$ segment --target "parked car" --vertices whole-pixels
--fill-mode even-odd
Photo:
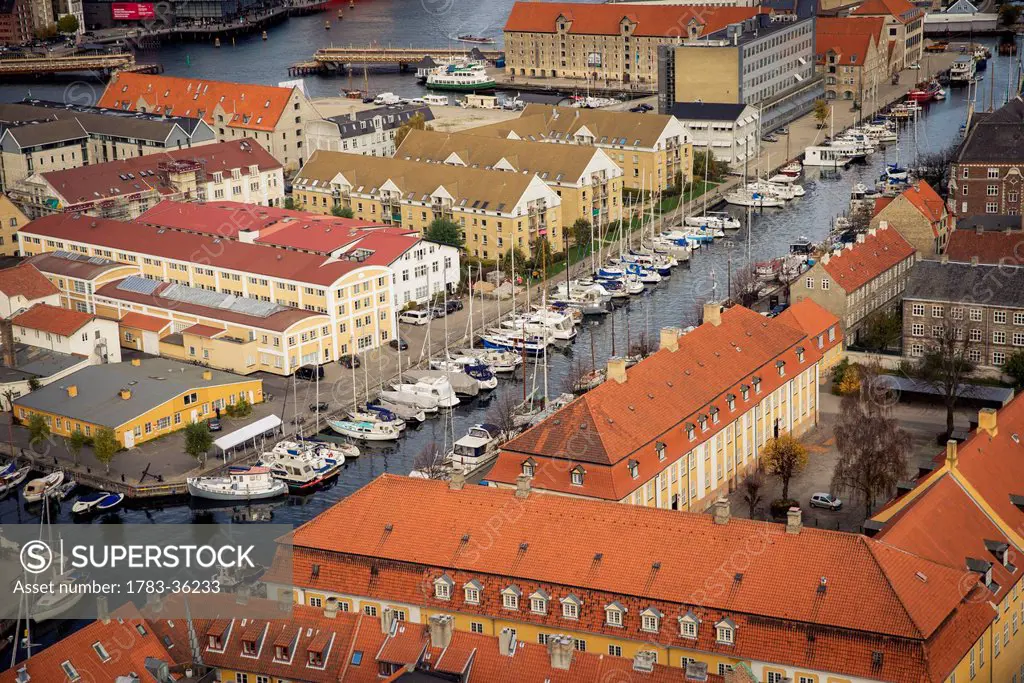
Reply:
[[[339,363],[343,366],[347,368],[358,368],[361,366],[361,362],[358,356],[350,354],[343,354],[339,359]]]
[[[773,143],[778,141],[778,139],[775,135],[771,134],[767,134],[762,136],[762,141],[765,142]]]
[[[296,379],[311,381],[324,378],[324,371],[322,366],[307,365],[303,365],[296,370],[295,375]]]
[[[819,492],[811,495],[809,503],[812,508],[816,507],[835,511],[841,509],[842,505],[842,501],[829,493]]]
[[[788,127],[784,127],[786,126],[780,128],[773,132],[779,135],[788,135],[789,133]]]
[[[322,401],[318,403],[310,403],[309,408],[310,412],[319,413],[323,412],[327,412],[329,408],[329,404],[325,401]]]
[[[404,323],[416,325],[424,325],[428,324],[431,318],[430,312],[423,310],[410,310],[400,314],[398,319],[400,323]]]
[[[461,300],[454,299],[452,300],[448,300],[445,304],[447,314],[451,314],[455,312],[463,309],[463,304]]]
[[[433,306],[430,310],[430,317],[433,319],[445,317],[448,313],[447,309],[442,305]]]
[[[389,346],[394,349],[401,351],[409,349],[409,344],[403,339],[396,338],[389,341]]]
[[[647,110],[645,109],[641,106],[636,106],[629,109],[629,112],[634,113],[646,113]]]
[[[208,431],[213,432],[217,432],[222,431],[222,425],[219,419],[215,418],[211,418],[207,420]]]
[[[651,105],[646,103],[640,103],[642,104],[638,105],[641,109],[648,112],[653,110],[655,108]]]

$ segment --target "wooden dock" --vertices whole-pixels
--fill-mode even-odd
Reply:
[[[302,75],[310,73],[325,73],[342,72],[346,67],[354,65],[368,65],[372,66],[393,65],[402,70],[428,57],[439,63],[445,63],[455,58],[480,58],[493,62],[502,57],[504,53],[498,50],[487,50],[476,48],[426,48],[340,47],[330,47],[317,50],[312,59],[292,66],[288,72],[293,75]]]

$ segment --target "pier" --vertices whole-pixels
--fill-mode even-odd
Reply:
[[[156,73],[162,70],[159,65],[137,64],[133,53],[117,53],[113,54],[25,57],[0,59],[0,75],[7,77],[42,76],[63,73],[90,71],[100,71],[108,74],[119,70],[135,72]]]
[[[312,73],[324,73],[341,72],[346,66],[357,65],[394,65],[403,71],[410,65],[418,62],[428,57],[440,63],[446,62],[454,58],[471,58],[484,59],[493,62],[502,57],[503,52],[498,50],[482,50],[478,48],[431,48],[330,47],[317,50],[311,60],[295,64],[289,70],[290,75],[304,75]]]

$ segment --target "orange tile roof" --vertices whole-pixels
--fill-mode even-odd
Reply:
[[[119,324],[122,326],[130,327],[146,331],[159,332],[170,326],[172,321],[136,312],[128,312],[120,319]]]
[[[920,180],[899,195],[909,200],[933,225],[942,220],[946,212],[945,202],[926,181]]]
[[[819,63],[824,63],[828,52],[834,52],[837,57],[835,64],[842,66],[863,66],[867,60],[867,55],[873,44],[877,44],[877,36],[863,33],[831,34],[826,34],[816,31],[816,51]]]
[[[791,305],[776,317],[778,321],[796,329],[802,330],[810,337],[822,336],[822,348],[829,349],[842,343],[842,329],[836,316],[811,299],[805,299]],[[828,337],[828,330],[835,328],[834,338],[831,342]]]
[[[816,20],[815,30],[816,34],[856,34],[871,35],[877,38],[881,36],[884,23],[884,17],[833,17],[819,16]]]
[[[29,329],[38,330],[67,337],[73,334],[79,329],[97,316],[90,314],[47,304],[37,304],[20,314],[15,316],[12,321],[15,325]]]
[[[857,15],[873,16],[882,15],[890,15],[905,24],[923,15],[925,11],[906,0],[866,0],[850,14]]]
[[[589,4],[519,1],[514,4],[504,28],[504,32],[531,32],[556,33],[556,22],[561,15],[571,22],[568,33],[591,35],[621,35],[620,23],[624,20],[637,24],[633,36],[678,37],[692,20],[703,26],[701,35],[708,35],[761,13],[771,13],[768,9],[740,7],[719,7],[664,5],[631,5],[623,7],[612,4]]]
[[[138,611],[130,602],[112,613],[112,618],[106,623],[98,620],[75,632],[34,655],[30,659],[0,673],[0,683],[16,683],[19,668],[24,666],[32,680],[40,683],[70,680],[62,667],[63,662],[69,662],[81,676],[82,680],[112,682],[122,676],[127,677],[133,672],[146,676],[145,660],[150,657],[170,663],[171,657],[152,630],[147,628]],[[93,643],[100,643],[110,657],[105,662],[93,648]],[[137,626],[142,626],[145,634],[137,630]]]
[[[890,227],[881,226],[864,236],[864,242],[856,242],[844,248],[837,254],[827,254],[820,261],[824,270],[828,273],[838,286],[848,293],[855,291],[883,273],[914,254],[915,250],[897,230]]]
[[[1024,233],[1018,230],[1006,231],[986,230],[982,231],[957,229],[950,232],[945,252],[951,261],[970,262],[973,257],[977,257],[980,264],[1024,265],[1019,245],[1024,241]]]
[[[147,112],[190,117],[202,117],[207,123],[218,125],[215,115],[223,115],[226,126],[253,131],[273,131],[286,108],[294,89],[263,85],[119,72],[112,77],[100,99],[99,106],[123,110],[136,111],[144,106]]]
[[[181,330],[182,334],[190,334],[201,337],[210,338],[216,337],[226,332],[225,329],[209,325],[199,324],[195,324],[187,328]]]
[[[59,293],[59,289],[46,278],[34,265],[23,263],[18,265],[0,270],[0,291],[9,297],[20,295],[30,301]]]
[[[294,565],[273,568],[265,579],[304,587],[421,605],[432,612],[466,609],[460,602],[435,599],[431,580],[446,572],[458,586],[473,578],[483,583],[482,604],[473,612],[501,614],[499,591],[513,583],[526,595],[543,588],[556,601],[572,592],[584,603],[574,630],[611,635],[604,621],[604,604],[617,599],[627,607],[626,624],[613,632],[639,638],[639,612],[653,605],[666,615],[659,643],[887,681],[921,682],[929,665],[922,644],[945,624],[956,623],[973,585],[964,583],[964,571],[927,560],[883,542],[858,535],[808,528],[789,535],[781,525],[738,519],[715,525],[712,516],[533,493],[523,500],[509,490],[472,486],[453,491],[446,483],[385,474],[304,525],[293,534]],[[738,623],[736,643],[728,647],[715,643],[711,628],[701,629],[699,642],[683,641],[673,624],[689,610],[709,625],[726,616]],[[520,614],[516,618],[558,631],[566,626],[557,609],[546,615]],[[759,551],[744,555],[742,568],[732,564],[736,551],[753,545]],[[883,665],[873,667],[872,650],[885,653]],[[785,579],[780,581],[780,558],[802,558],[785,564]],[[394,506],[394,500],[416,500],[415,506]],[[330,532],[342,524],[349,531],[342,536]],[[809,633],[819,642],[815,648],[807,648]],[[501,519],[500,534],[492,528]]]
[[[892,202],[894,198],[892,197],[887,197],[883,196],[876,199],[875,200],[873,208],[873,216],[877,216],[880,212]]]

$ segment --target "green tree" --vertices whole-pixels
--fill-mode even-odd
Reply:
[[[38,378],[33,377],[28,380],[29,391],[34,391],[38,390],[42,385]]]
[[[353,218],[354,214],[351,208],[347,206],[339,205],[334,206],[331,210],[331,214],[336,217],[349,219]]]
[[[27,427],[29,431],[29,441],[30,445],[35,446],[48,440],[51,434],[51,430],[44,417],[40,414],[36,413],[32,413],[28,419],[27,423]]]
[[[814,102],[812,113],[817,122],[819,128],[823,127],[825,122],[831,114],[831,106],[823,99],[819,99]]]
[[[1000,6],[998,13],[1001,22],[1006,26],[1012,27],[1016,24],[1020,17],[1020,10],[1017,6],[1007,3]]]
[[[394,141],[396,148],[400,147],[406,136],[413,130],[431,130],[431,127],[427,124],[423,115],[418,113],[411,117],[396,131]]]
[[[462,246],[462,231],[460,226],[452,221],[442,218],[435,218],[428,227],[425,233],[426,239],[438,243],[453,246],[458,248]]]
[[[1024,351],[1017,351],[1010,354],[1007,358],[1002,368],[1003,372],[1014,379],[1015,386],[1020,387],[1024,386]]]
[[[506,251],[502,257],[499,263],[500,270],[509,275],[514,274],[523,275],[527,272],[529,265],[527,256],[519,249],[514,247]]]
[[[93,449],[96,459],[105,466],[105,471],[109,476],[110,470],[110,465],[115,455],[120,448],[120,445],[113,430],[107,427],[101,427],[96,433],[93,442]]]
[[[65,35],[77,33],[79,29],[79,21],[74,15],[68,14],[59,18],[56,25],[58,32]]]
[[[80,430],[76,430],[64,441],[69,452],[72,454],[74,463],[76,466],[79,462],[79,457],[81,449],[88,443],[89,439]]]
[[[589,244],[591,240],[592,223],[581,216],[571,225],[571,232],[573,240],[576,245],[582,245]]]
[[[792,477],[800,473],[806,466],[808,462],[808,452],[805,446],[790,435],[780,435],[779,437],[769,440],[765,445],[762,455],[762,466],[765,472],[778,478],[782,484],[782,500],[789,500],[789,487]]]
[[[864,328],[859,340],[866,348],[877,351],[884,351],[890,346],[899,342],[902,336],[902,316],[898,310],[886,311],[876,310],[867,317]]]
[[[293,197],[285,197],[284,208],[287,210],[293,210],[297,209],[295,201]]]
[[[213,438],[205,422],[192,422],[187,425],[184,430],[184,434],[185,444],[184,451],[201,463],[205,461],[205,457],[209,449],[213,443]]]
[[[705,150],[695,151],[693,157],[693,178],[697,181],[703,182],[705,178],[710,182],[721,182],[728,171],[728,164],[724,162],[716,160],[713,154]]]
[[[245,396],[240,396],[237,402],[230,407],[230,411],[231,416],[241,418],[247,417],[252,414],[252,406]]]

